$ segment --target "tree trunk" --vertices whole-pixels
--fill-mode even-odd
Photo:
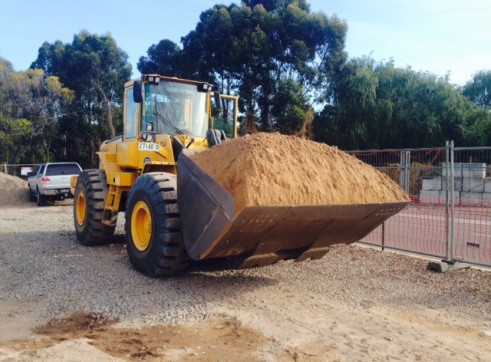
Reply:
[[[114,138],[116,134],[115,133],[115,128],[113,122],[113,112],[110,103],[110,101],[107,96],[102,86],[97,82],[96,81],[96,86],[101,95],[102,95],[105,106],[106,104],[107,120],[108,126],[110,133],[110,138]]]

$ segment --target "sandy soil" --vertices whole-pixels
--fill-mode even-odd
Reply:
[[[247,206],[275,205],[273,206],[356,204],[399,202],[409,201],[409,198],[400,187],[385,174],[352,156],[334,147],[293,136],[287,136],[276,133],[257,133],[247,137],[243,137],[226,142],[192,156],[193,160],[207,172],[234,197],[237,212]]]
[[[466,360],[473,361],[491,361],[491,331],[486,329],[478,322],[459,318],[451,313],[428,309],[414,310],[373,307],[348,308],[337,303],[319,303],[292,291],[279,288],[281,292],[268,294],[264,304],[238,310],[233,317],[225,314],[197,324],[175,326],[161,325],[139,328],[125,328],[99,315],[76,314],[63,319],[52,320],[45,325],[32,329],[37,337],[4,342],[0,349],[0,359],[7,361],[36,361],[40,360],[59,361],[118,360],[215,361],[348,361],[383,360],[426,361]]]
[[[4,206],[21,205],[25,204],[29,199],[29,190],[27,181],[21,179],[21,178],[13,176],[0,172],[0,206]]]

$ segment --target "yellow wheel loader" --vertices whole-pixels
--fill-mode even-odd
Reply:
[[[171,275],[186,269],[190,261],[226,257],[234,260],[239,268],[262,266],[286,259],[304,260],[322,258],[332,244],[357,242],[390,216],[402,209],[407,203],[319,206],[261,206],[247,207],[236,214],[234,198],[188,156],[191,152],[208,148],[237,137],[237,97],[220,94],[216,86],[207,83],[150,74],[124,84],[124,130],[122,136],[104,142],[99,151],[100,169],[87,170],[72,178],[71,187],[74,198],[74,223],[79,243],[90,246],[109,242],[114,232],[119,211],[125,211],[125,235],[128,255],[134,268],[151,277]],[[220,117],[211,117],[213,103],[222,111]]]

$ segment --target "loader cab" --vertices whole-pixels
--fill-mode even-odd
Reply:
[[[185,80],[154,75],[145,75],[139,80],[128,83],[125,92],[124,139],[134,139],[138,138],[144,141],[155,142],[156,136],[164,134],[192,137],[206,138],[207,132],[210,128],[223,129],[229,138],[235,138],[237,134],[237,97],[219,94],[217,88],[207,83]]]

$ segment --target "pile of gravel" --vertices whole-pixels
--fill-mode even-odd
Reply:
[[[29,200],[29,195],[28,186],[27,182],[18,177],[9,175],[4,173],[0,173],[0,206],[15,205],[21,205],[27,203]]]

